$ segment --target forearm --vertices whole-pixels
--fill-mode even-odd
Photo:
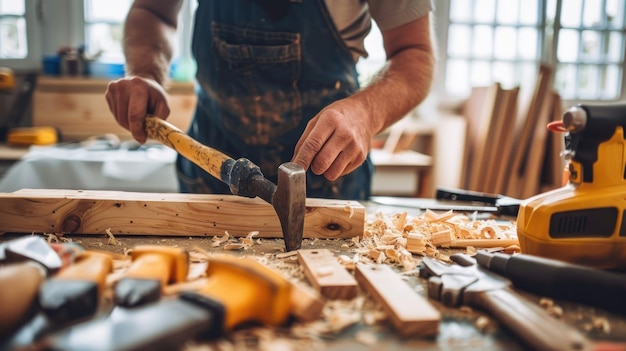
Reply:
[[[167,21],[154,12],[142,7],[134,6],[129,12],[124,29],[124,38],[123,45],[126,62],[126,75],[139,76],[152,79],[160,84],[164,83],[168,76],[169,70],[169,66],[173,50],[173,42],[176,30],[176,22]]]
[[[374,135],[379,133],[403,117],[424,100],[428,94],[433,80],[435,60],[431,51],[420,48],[412,48],[401,51],[388,61],[384,68],[377,74],[369,85],[354,95],[353,98],[363,104],[364,108],[371,113],[372,131]]]
[[[425,99],[429,93],[433,79],[436,61],[433,45],[430,35],[430,29],[429,16],[427,15],[415,21],[383,33],[387,57],[387,63],[373,79],[368,86],[355,94],[353,98],[364,107],[365,111],[369,111],[371,123],[370,130],[376,135],[403,117]]]

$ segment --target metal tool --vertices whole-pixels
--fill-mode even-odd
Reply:
[[[241,258],[225,255],[215,255],[210,258],[207,273],[209,280],[206,286],[197,292],[184,293],[178,298],[169,298],[130,310],[117,318],[104,318],[92,320],[69,328],[42,340],[41,345],[47,350],[106,350],[110,351],[123,350],[171,350],[178,349],[184,344],[194,338],[219,336],[244,322],[259,322],[272,325],[278,325],[285,322],[289,314],[291,284],[278,273],[251,258]]]
[[[496,211],[495,212],[500,215],[517,216],[520,204],[523,200],[518,199],[498,194],[492,194],[467,190],[443,187],[437,187],[436,192],[436,198],[440,200],[460,201],[480,203],[495,207]]]
[[[534,304],[511,289],[511,282],[502,277],[480,268],[471,257],[461,254],[455,254],[450,257],[456,264],[446,264],[428,257],[423,257],[420,272],[420,277],[428,279],[427,289],[429,297],[441,301],[447,306],[456,307],[464,305],[485,310],[496,318],[523,343],[533,350],[547,350],[562,351],[571,350],[582,351],[591,349],[591,342],[576,330],[563,322],[552,317],[538,305]]]
[[[151,245],[141,245],[133,248],[130,254],[133,262],[126,272],[124,277],[117,282],[114,292],[114,301],[116,305],[126,307],[134,307],[156,301],[161,298],[162,288],[169,283],[176,283],[185,281],[187,277],[189,265],[189,256],[186,250],[178,247],[174,247]]]
[[[565,156],[569,161],[569,182],[564,187],[531,197],[521,204],[517,221],[518,238],[523,253],[545,257],[598,268],[626,270],[626,199],[624,195],[626,191],[626,143],[624,131],[626,124],[626,103],[607,105],[582,105],[574,106],[564,113],[559,130],[565,133]]]
[[[248,197],[259,197],[272,205],[280,221],[284,240],[287,251],[298,250],[302,242],[306,201],[306,176],[303,167],[290,161],[278,167],[278,186],[264,177],[259,167],[247,159],[243,158],[236,160],[214,149],[201,144],[173,125],[156,116],[148,116],[145,121],[145,129],[148,136],[175,150],[213,176],[227,184],[233,194]]]
[[[62,266],[61,259],[52,248],[41,236],[26,236],[3,243],[0,247],[0,264],[0,312],[0,340],[7,337],[36,314],[36,300],[39,289],[45,278],[57,272]]]
[[[488,214],[507,216],[516,216],[521,200],[499,195],[476,192],[465,190],[441,187],[437,187],[436,198],[405,198],[381,196],[375,196],[371,197],[371,201],[377,203],[390,206],[398,206],[412,208],[417,208],[423,210],[469,212],[476,212]]]
[[[524,254],[511,255],[500,253],[492,253],[481,250],[476,253],[475,258],[479,265],[511,280],[515,287],[538,295],[590,305],[626,315],[626,274],[608,272],[584,266],[572,264],[561,261]]]

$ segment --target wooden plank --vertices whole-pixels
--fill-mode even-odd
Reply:
[[[529,146],[529,151],[525,166],[523,182],[520,182],[522,186],[521,191],[521,198],[528,198],[540,193],[541,174],[546,152],[548,134],[547,125],[551,120],[554,100],[555,95],[551,91],[546,93],[541,100],[537,118],[537,122],[534,129]]]
[[[0,232],[10,232],[29,233],[33,232],[83,234],[105,234],[108,227],[113,234],[134,235],[213,236],[222,235],[227,231],[234,236],[245,236],[252,231],[259,231],[258,237],[282,237],[282,232],[278,218],[271,205],[258,198],[253,199],[232,195],[187,194],[171,193],[143,193],[112,191],[57,190],[50,189],[26,189],[10,193],[0,193]],[[362,235],[365,221],[365,211],[363,206],[355,201],[320,199],[309,198],[306,202],[304,237],[331,238],[349,238]]]
[[[533,148],[540,152],[543,152],[543,147],[540,151],[538,145],[532,145],[534,132],[537,127],[539,115],[545,98],[550,95],[551,89],[553,70],[549,65],[542,64],[539,69],[539,74],[535,86],[525,117],[521,122],[519,133],[516,138],[512,164],[511,167],[511,174],[508,180],[507,195],[520,198],[523,197],[525,182],[529,180],[526,174],[526,165],[530,152],[535,151]],[[545,128],[545,124],[541,127]]]
[[[502,129],[496,144],[499,151],[499,157],[495,165],[496,169],[496,177],[493,184],[493,189],[492,193],[501,194],[506,193],[507,180],[510,176],[511,165],[512,161],[512,152],[518,116],[517,110],[518,108],[519,86],[505,92],[506,104],[505,104]]]
[[[566,182],[564,180],[564,169],[566,165],[562,153],[565,149],[564,140],[564,133],[549,132],[546,150],[542,172],[542,177],[541,192],[545,192],[551,190],[564,186]],[[561,98],[559,94],[555,92],[554,95],[553,108],[550,122],[561,121],[564,112]]]
[[[483,191],[485,176],[490,155],[493,133],[496,126],[496,120],[495,115],[501,100],[500,96],[501,88],[499,83],[494,83],[487,87],[474,87],[466,103],[463,114],[468,120],[468,134],[467,138],[468,146],[466,163],[467,189],[475,191]]]
[[[379,303],[383,306],[397,332],[404,337],[417,336],[433,336],[437,335],[441,318],[439,311],[430,304],[425,297],[418,294],[387,265],[372,265],[357,264],[355,276],[361,287]]]
[[[351,299],[357,296],[358,286],[355,279],[339,262],[332,252],[326,249],[314,249],[312,250],[298,250],[298,260],[303,267],[305,275],[310,284],[324,297],[328,299]]]

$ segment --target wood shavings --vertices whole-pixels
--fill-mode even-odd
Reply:
[[[106,228],[108,229],[105,229],[105,233],[108,235],[108,239],[107,244],[110,245],[122,245],[122,243],[116,239],[112,232],[110,228]]]
[[[297,251],[289,251],[291,252],[287,252],[279,253],[275,254],[274,257],[279,259],[283,259],[297,256]]]
[[[246,246],[245,244],[238,242],[230,242],[226,244],[225,244],[223,248],[225,250],[240,250],[245,248]]]
[[[258,235],[260,233],[257,231],[252,231],[248,233],[248,235],[244,238],[242,238],[240,239],[243,244],[247,246],[253,246],[254,244],[254,242],[253,237]]]
[[[226,230],[225,233],[222,237],[215,236],[211,238],[212,242],[213,242],[211,246],[214,247],[218,247],[223,243],[228,241],[230,237],[229,233]]]
[[[62,233],[43,233],[44,237],[45,237],[47,242],[50,243],[64,243],[71,242],[73,241],[69,238],[64,237]]]
[[[493,220],[473,220],[462,214],[449,211],[443,213],[427,210],[422,214],[414,217],[408,216],[407,212],[392,214],[385,214],[377,213],[366,225],[363,236],[360,240],[353,240],[358,252],[362,253],[372,261],[378,263],[397,264],[403,266],[403,270],[412,270],[417,264],[410,254],[416,254],[448,261],[448,257],[440,254],[438,248],[445,247],[466,247],[469,254],[474,254],[477,247],[503,246],[511,242],[518,243],[515,222],[500,222]],[[402,251],[410,253],[405,255]]]
[[[367,331],[366,331],[360,330],[362,331],[358,331],[355,335],[355,340],[365,345],[371,346],[372,345],[376,344],[377,340],[378,342],[378,338],[374,333]]]
[[[489,325],[490,319],[485,316],[480,315],[475,321],[474,324],[477,329],[481,331],[484,331],[487,327]]]
[[[597,317],[593,319],[592,324],[593,328],[601,331],[605,334],[610,334],[611,332],[611,326],[609,322],[606,318],[602,317]]]

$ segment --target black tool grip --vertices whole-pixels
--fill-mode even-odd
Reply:
[[[491,257],[488,268],[494,272],[505,276],[510,279],[515,287],[538,295],[579,303],[602,308],[622,314],[626,314],[626,274],[622,274],[599,270],[584,266],[572,264],[556,260],[531,255],[521,254],[512,256],[500,253],[496,253]]]

